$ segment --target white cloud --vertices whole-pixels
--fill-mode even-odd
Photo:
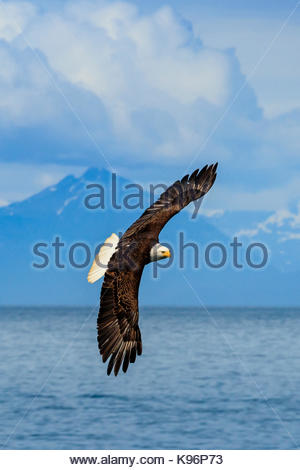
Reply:
[[[259,10],[257,15],[246,16],[234,15],[224,15],[223,11],[218,15],[215,10],[213,18],[198,8],[188,15],[193,24],[196,33],[200,35],[207,46],[221,49],[234,48],[241,65],[242,72],[247,76],[251,76],[250,81],[255,91],[259,104],[263,109],[266,116],[272,118],[291,111],[296,107],[300,107],[300,100],[298,89],[300,78],[300,62],[295,59],[298,55],[300,45],[299,26],[295,21],[295,15],[283,26],[285,18],[283,13],[282,17],[269,14],[264,17]],[[281,34],[277,35],[281,29]]]
[[[1,3],[0,35],[8,42],[0,47],[0,62],[6,65],[0,71],[0,106],[6,111],[0,114],[0,121],[22,126],[39,125],[44,122],[61,128],[64,120],[73,118],[71,108],[81,117],[80,92],[84,89],[103,105],[101,116],[94,116],[93,133],[98,142],[103,142],[105,131],[104,119],[110,134],[106,140],[109,153],[123,152],[128,157],[160,160],[162,157],[171,163],[189,159],[198,152],[244,79],[239,69],[239,64],[232,51],[225,51],[222,45],[207,39],[208,32],[206,24],[200,23],[208,46],[201,44],[201,27],[198,36],[194,34],[184,21],[169,7],[163,7],[151,14],[141,15],[135,6],[127,2],[110,2],[106,0],[69,2],[65,7],[47,14],[39,12],[29,3]],[[261,154],[268,160],[274,134],[280,141],[275,150],[287,144],[293,146],[293,151],[298,149],[297,140],[298,125],[290,126],[257,120],[259,112],[254,95],[250,88],[246,87],[240,100],[225,118],[228,123],[216,139],[209,139],[207,149],[209,153],[221,155],[225,159],[231,159],[234,153],[227,138],[235,139],[237,134],[247,144],[249,140],[256,141]],[[71,99],[65,90],[66,86],[72,86]],[[62,89],[66,99],[60,93],[57,88]]]
[[[49,78],[31,51],[27,49],[21,50],[17,47],[12,49],[11,45],[0,44],[0,60],[1,64],[0,73],[0,124],[5,127],[5,125],[27,127],[45,122],[55,121],[55,119],[59,119],[59,114],[61,111],[60,101],[57,100],[58,96],[54,90]]]
[[[161,157],[181,159],[191,153],[201,144],[218,114],[226,104],[231,91],[232,63],[227,53],[203,46],[170,7],[164,7],[150,15],[141,16],[133,5],[123,2],[111,4],[106,1],[75,2],[56,13],[31,15],[31,21],[22,22],[23,35],[15,40],[13,50],[3,47],[8,70],[6,80],[0,90],[0,98],[12,119],[22,125],[26,120],[39,122],[39,119],[54,119],[55,113],[50,104],[54,93],[53,85],[35,54],[28,45],[37,50],[45,56],[50,67],[49,71],[55,81],[61,80],[93,93],[102,103],[112,127],[112,138],[120,148],[127,148],[127,153],[148,154],[148,158]],[[11,11],[2,12],[11,25],[13,13],[17,23],[25,7],[15,3]],[[37,107],[38,98],[43,106]],[[25,84],[19,77],[25,77]]]
[[[35,13],[35,7],[31,3],[27,2],[9,2],[0,1],[0,39],[3,39],[9,42],[18,36],[25,28],[30,21],[34,17]]]
[[[218,200],[214,207],[219,209],[221,199],[225,209],[273,210],[283,208],[300,196],[299,179],[294,175],[299,153],[300,112],[296,111],[269,120],[263,117],[252,88],[247,85],[237,100],[232,104],[236,91],[245,82],[242,72],[251,70],[249,63],[264,50],[273,34],[270,29],[263,37],[263,23],[231,21],[222,26],[217,20],[213,28],[203,20],[195,34],[190,26],[169,7],[161,8],[150,14],[142,14],[132,3],[96,0],[72,2],[55,7],[48,13],[35,10],[31,3],[1,2],[0,38],[0,60],[3,65],[0,70],[0,132],[12,129],[39,129],[33,138],[47,136],[52,143],[52,131],[59,142],[58,150],[52,154],[41,145],[40,157],[24,154],[23,144],[11,152],[20,152],[25,161],[42,160],[48,151],[47,159],[64,163],[71,158],[84,166],[88,158],[84,150],[96,142],[108,157],[109,163],[118,168],[134,166],[135,175],[140,171],[146,173],[150,166],[165,165],[165,169],[172,165],[185,172],[188,164],[195,157],[194,165],[199,167],[199,150],[204,161],[221,160],[220,178],[227,170],[227,180],[220,179],[209,201]],[[245,48],[249,28],[253,29],[247,46],[253,54],[250,62],[240,64],[234,51],[224,49],[242,37]],[[273,175],[278,175],[284,165],[284,181],[270,187]],[[222,42],[222,29],[227,28],[227,40]],[[267,171],[265,179],[260,178],[262,171]],[[65,147],[66,141],[71,142],[70,149]]]

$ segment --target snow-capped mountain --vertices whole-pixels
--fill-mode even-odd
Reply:
[[[274,266],[281,271],[298,271],[300,266],[300,204],[293,209],[280,209],[275,212],[260,211],[252,212],[247,211],[243,212],[228,212],[220,214],[218,218],[214,218],[211,222],[215,225],[230,237],[235,236],[244,244],[259,242],[264,243],[268,250]]]
[[[56,184],[23,201],[0,208],[0,231],[1,282],[0,303],[29,304],[97,304],[101,284],[89,285],[85,279],[96,248],[113,232],[123,232],[138,217],[149,204],[149,195],[147,186],[142,200],[138,196],[138,189],[131,182],[104,169],[89,168],[81,177],[68,176]],[[159,268],[157,277],[154,264],[146,267],[141,286],[141,305],[197,305],[202,302],[209,305],[286,305],[299,304],[297,263],[292,264],[294,270],[282,270],[282,250],[288,249],[289,257],[299,244],[298,234],[299,213],[281,213],[276,216],[268,213],[229,213],[202,211],[194,220],[190,210],[186,209],[171,220],[161,233],[160,241],[170,243],[174,250],[171,267],[165,269]],[[253,241],[267,243],[271,253],[271,261],[262,269],[251,269],[245,263],[245,248]],[[205,258],[205,251],[210,243],[221,243],[226,249],[226,264],[219,269],[208,267]],[[239,253],[239,260],[243,262],[243,269],[234,267],[231,243],[235,234],[246,243]],[[216,247],[211,250],[211,257],[216,265],[221,255]],[[70,260],[78,267],[72,266]]]

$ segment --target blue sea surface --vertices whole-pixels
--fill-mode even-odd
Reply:
[[[4,449],[291,449],[300,447],[300,309],[287,308],[253,309],[241,308],[205,309],[193,308],[141,308],[140,323],[143,341],[143,354],[129,369],[127,373],[108,377],[98,352],[96,337],[96,321],[98,308],[7,308],[0,308],[0,415],[0,441]]]

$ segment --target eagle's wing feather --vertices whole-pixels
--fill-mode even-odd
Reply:
[[[141,333],[138,324],[138,291],[141,273],[134,271],[125,271],[113,269],[110,262],[109,268],[105,275],[101,293],[100,307],[97,324],[98,332],[98,345],[104,363],[110,357],[108,365],[107,374],[109,375],[114,367],[114,374],[117,375],[123,362],[123,371],[126,372],[130,361],[135,363],[136,354],[141,355],[142,349]]]
[[[128,239],[142,233],[150,231],[154,239],[158,238],[160,232],[164,226],[173,216],[179,212],[191,202],[204,196],[212,186],[216,177],[217,164],[203,167],[201,171],[196,170],[190,175],[184,176],[180,181],[178,180],[167,189],[154,204],[151,205],[127,230],[124,234],[121,240],[121,244],[125,243]]]

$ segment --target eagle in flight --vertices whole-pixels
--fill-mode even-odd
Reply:
[[[139,326],[138,291],[143,270],[146,264],[171,256],[169,249],[159,243],[159,234],[167,222],[191,202],[203,197],[210,189],[214,183],[216,176],[217,163],[213,165],[203,167],[201,171],[195,170],[191,175],[187,175],[173,184],[131,225],[120,239],[114,232],[105,242],[96,256],[88,275],[88,281],[92,284],[104,275],[104,280],[101,291],[100,306],[97,323],[99,350],[104,363],[109,359],[107,371],[108,376],[113,371],[116,376],[121,368],[125,374],[130,363],[134,363],[137,355],[142,355],[142,341]]]

